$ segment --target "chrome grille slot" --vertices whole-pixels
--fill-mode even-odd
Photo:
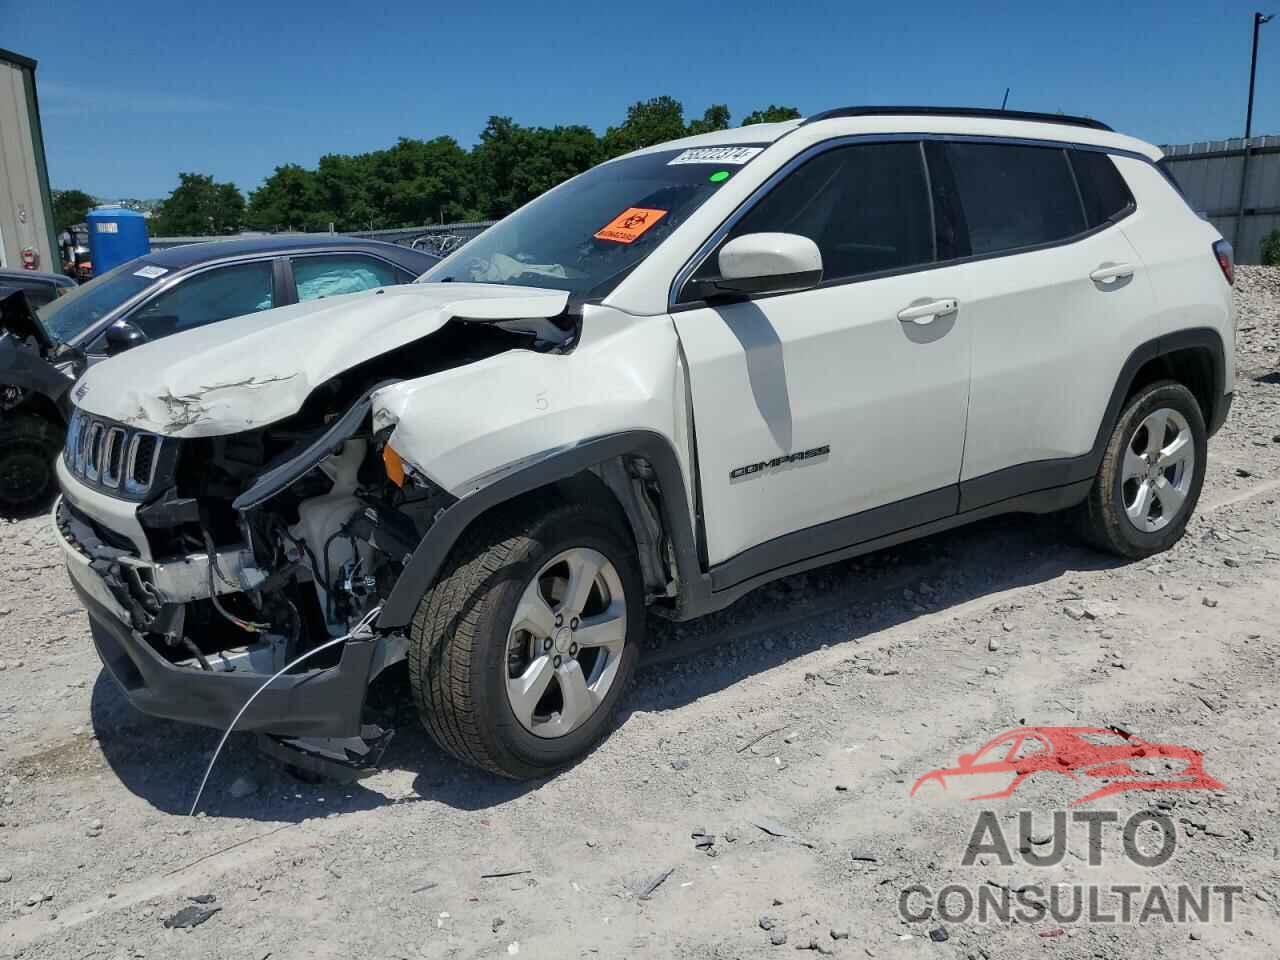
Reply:
[[[91,422],[86,432],[85,447],[85,479],[91,482],[98,482],[100,478],[103,441],[106,431],[105,425],[100,421]]]
[[[158,460],[160,438],[154,434],[136,433],[133,438],[129,448],[126,479],[126,489],[133,493],[145,492],[152,484]]]
[[[113,487],[118,487],[122,477],[122,472],[125,456],[126,432],[122,427],[112,427],[107,431],[104,450],[102,458],[101,480],[104,486]]]
[[[156,434],[132,429],[127,426],[86,414],[77,408],[70,419],[63,458],[69,472],[87,484],[130,499],[142,499],[151,491],[161,460],[164,438]]]

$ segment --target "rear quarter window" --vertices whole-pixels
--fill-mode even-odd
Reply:
[[[1091,229],[1120,219],[1135,208],[1135,202],[1129,187],[1111,159],[1103,152],[1073,149],[1069,151],[1071,164],[1079,187],[1088,225]]]

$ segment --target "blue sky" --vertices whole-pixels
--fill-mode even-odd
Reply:
[[[51,177],[56,188],[79,187],[99,196],[164,197],[176,184],[179,170],[207,173],[251,191],[279,163],[313,164],[325,152],[358,152],[389,145],[399,137],[450,135],[471,146],[490,114],[508,115],[525,124],[586,123],[600,132],[623,117],[628,103],[665,93],[682,100],[690,116],[714,102],[728,103],[735,118],[770,102],[796,105],[805,113],[852,102],[997,105],[1009,85],[1011,108],[1090,113],[1124,131],[1158,143],[1239,136],[1243,129],[1253,3],[1174,1],[1106,4],[786,2],[697,3],[686,0],[587,3],[556,0],[480,0],[468,3],[245,2],[0,2],[1,45],[35,58]],[[1254,132],[1280,134],[1280,23],[1263,26]]]

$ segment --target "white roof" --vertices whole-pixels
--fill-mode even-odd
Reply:
[[[1157,146],[1119,133],[1084,126],[992,116],[971,116],[905,113],[898,115],[867,115],[829,118],[808,123],[802,120],[757,124],[686,137],[636,151],[634,155],[663,150],[734,144],[756,144],[771,143],[802,126],[816,139],[860,134],[909,133],[928,133],[1006,137],[1087,144],[1140,154],[1156,161],[1164,155]]]

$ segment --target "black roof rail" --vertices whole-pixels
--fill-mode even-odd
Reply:
[[[976,117],[1048,123],[1081,127],[1112,132],[1112,128],[1106,124],[1092,118],[1072,115],[973,107],[899,106],[864,106],[843,107],[825,111],[806,118],[802,121],[802,125],[833,118],[868,116],[933,116]]]

